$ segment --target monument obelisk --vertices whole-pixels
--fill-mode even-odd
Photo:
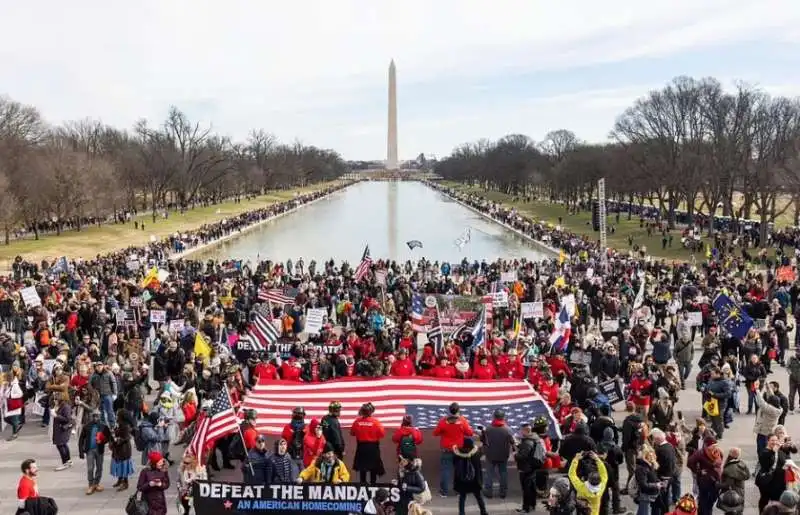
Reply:
[[[397,121],[397,102],[396,79],[396,70],[394,61],[392,59],[389,66],[389,72],[388,76],[389,80],[388,97],[388,125],[386,170],[398,170],[398,144]]]

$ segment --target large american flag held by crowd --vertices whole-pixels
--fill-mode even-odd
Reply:
[[[227,388],[225,386],[222,391],[218,394],[211,407],[208,411],[199,415],[196,424],[195,433],[189,444],[188,448],[201,462],[203,451],[209,441],[226,436],[231,433],[236,432],[239,428],[239,420],[232,406]]]
[[[527,382],[520,380],[458,380],[427,378],[388,378],[379,379],[345,379],[316,383],[305,383],[286,381],[273,381],[257,384],[244,399],[242,409],[254,409],[257,414],[256,428],[263,433],[279,434],[290,419],[293,408],[303,406],[308,420],[314,418],[320,419],[327,414],[330,401],[339,401],[342,406],[340,421],[343,428],[349,428],[364,403],[371,402],[375,407],[375,416],[388,428],[399,427],[405,414],[413,415],[415,426],[422,429],[434,428],[442,417],[448,414],[449,404],[458,402],[464,415],[473,427],[490,424],[495,410],[504,409],[508,424],[516,431],[522,424],[543,415],[550,423],[550,435],[560,438],[560,432],[554,416],[546,402]]]
[[[297,292],[293,292],[276,288],[261,288],[258,293],[258,301],[275,303],[281,305],[290,304],[294,304],[296,298],[290,294],[295,293],[295,297]]]

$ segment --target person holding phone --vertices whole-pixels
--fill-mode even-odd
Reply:
[[[167,505],[165,493],[170,487],[170,481],[167,469],[166,461],[161,453],[157,451],[153,451],[148,454],[148,467],[142,470],[139,477],[137,485],[137,490],[142,493],[143,499],[147,502],[148,508],[148,515],[167,515]]]

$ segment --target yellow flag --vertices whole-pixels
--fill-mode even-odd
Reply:
[[[709,244],[706,245],[706,250],[705,255],[706,259],[710,259],[712,258],[712,254],[711,249]]]
[[[145,276],[141,283],[141,288],[146,288],[154,281],[158,280],[158,268],[154,266],[155,267],[151,268]]]
[[[557,288],[563,288],[567,285],[563,276],[559,276],[554,282],[554,286]]]
[[[204,337],[198,332],[195,337],[194,350],[195,356],[202,357],[210,357],[211,347]]]
[[[559,253],[559,259],[558,257],[559,265],[562,265],[567,258],[567,257],[566,253],[562,250]]]

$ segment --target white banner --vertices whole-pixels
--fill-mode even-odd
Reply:
[[[688,320],[690,326],[702,326],[702,312],[688,312]]]
[[[502,272],[501,275],[501,281],[505,283],[512,283],[516,282],[517,278],[517,273],[515,272]]]

